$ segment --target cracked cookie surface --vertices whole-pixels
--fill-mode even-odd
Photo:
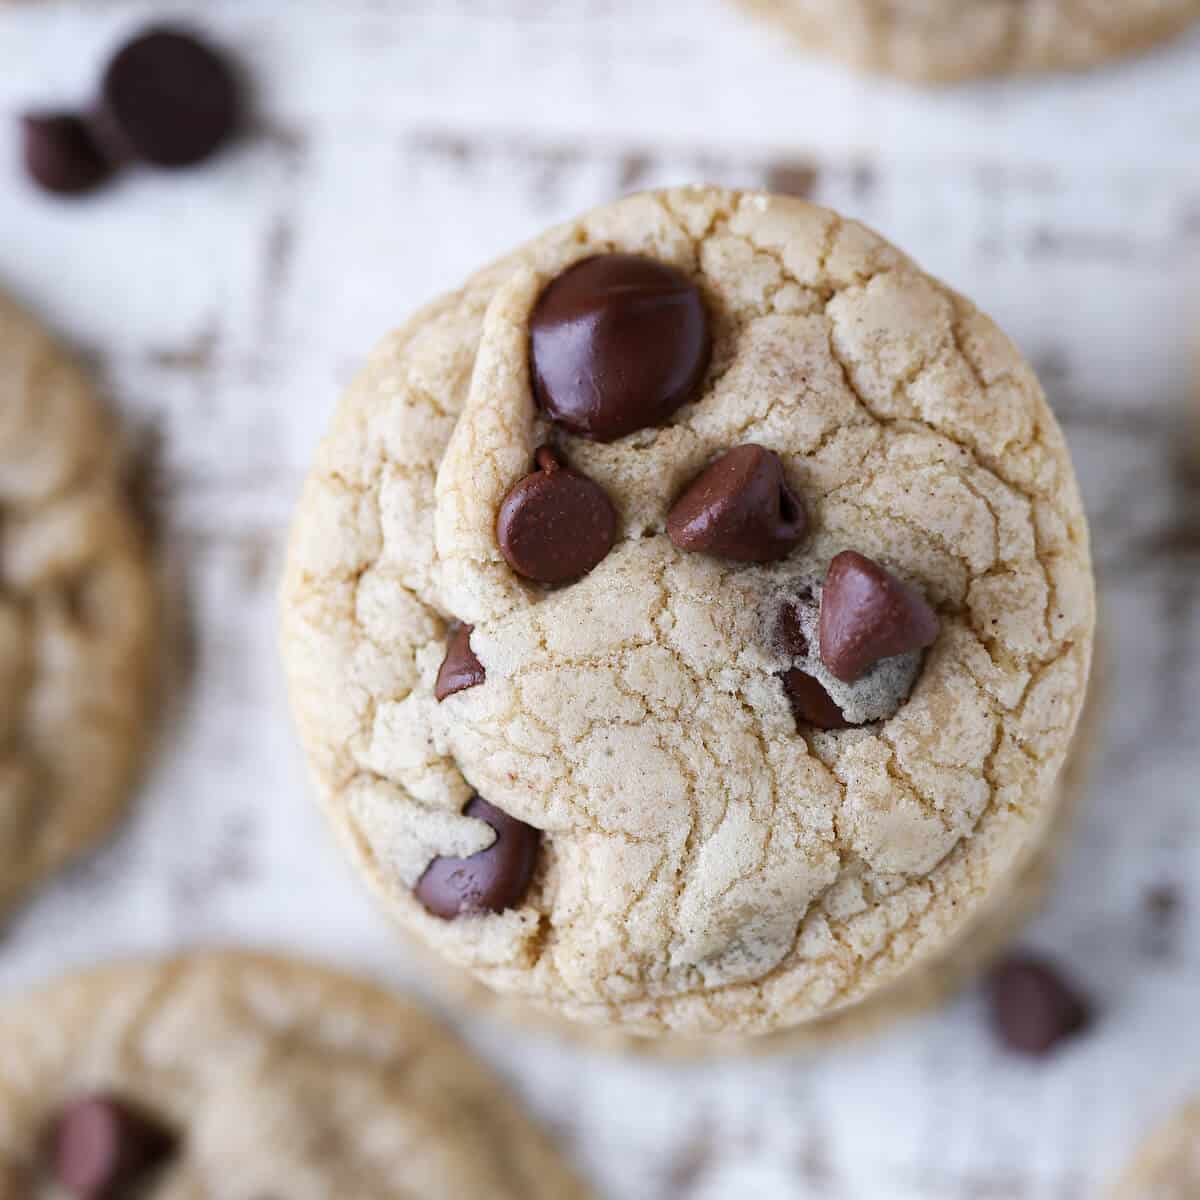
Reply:
[[[1200,1192],[1200,1099],[1192,1102],[1147,1140],[1112,1194],[1114,1200],[1193,1200]]]
[[[652,1035],[762,1034],[818,1020],[868,997],[935,957],[1045,837],[1090,670],[1094,601],[1086,527],[1068,452],[1031,369],[988,319],[866,228],[801,201],[710,188],[634,196],[550,232],[430,306],[382,344],[344,398],[298,506],[284,588],[284,650],[298,725],[334,828],[391,913],[442,955],[489,985],[577,1020]],[[574,261],[608,251],[647,255],[678,266],[700,287],[713,321],[713,358],[699,396],[664,424],[606,444],[560,436],[567,460],[606,489],[620,515],[616,547],[583,580],[546,593],[510,570],[495,542],[495,510],[548,432],[530,392],[527,320],[542,287]],[[943,624],[909,700],[886,722],[832,733],[798,729],[777,675],[789,666],[764,632],[765,614],[789,585],[852,547],[921,585]],[[808,506],[813,524],[805,546],[780,564],[737,564],[678,551],[665,533],[672,501],[722,451],[749,441],[776,451]],[[543,832],[537,869],[524,903],[498,914],[447,922],[428,915],[411,893],[433,857],[474,855],[494,839],[489,826],[460,815],[473,793]],[[465,622],[487,682],[437,701],[434,691],[452,619]]]
[[[1103,671],[1094,669],[1086,705],[1054,798],[1052,825],[1014,865],[1007,879],[999,880],[983,905],[929,960],[858,1003],[811,1022],[764,1036],[646,1037],[631,1035],[619,1028],[601,1028],[549,1017],[545,1012],[484,987],[469,974],[426,952],[423,958],[437,969],[438,977],[472,1012],[556,1035],[596,1050],[687,1060],[714,1056],[803,1053],[874,1035],[900,1022],[914,1019],[946,1003],[996,962],[1041,908],[1055,880],[1060,859],[1085,794],[1101,728],[1104,697]]]
[[[374,987],[315,966],[255,954],[208,953],[157,963],[115,965],[67,978],[0,1009],[0,1036],[6,1049],[0,1072],[0,1194],[41,1200],[64,1195],[48,1177],[46,1134],[61,1112],[83,1095],[112,1094],[171,1132],[174,1149],[140,1192],[148,1200],[251,1200],[274,1195],[296,1200],[403,1200],[410,1197],[479,1197],[483,1200],[583,1200],[587,1193],[505,1089],[448,1031],[418,1008]]]
[[[156,597],[133,512],[122,492],[116,461],[116,439],[84,375],[35,322],[0,294],[0,679],[0,916],[31,886],[102,837],[122,812],[145,744],[156,657]]]
[[[1200,0],[861,0],[735,0],[742,8],[763,17],[794,37],[803,47],[836,58],[862,70],[899,76],[917,82],[949,82],[977,76],[1080,69],[1143,50],[1178,34],[1200,19]]]

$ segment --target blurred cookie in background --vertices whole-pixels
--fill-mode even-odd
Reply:
[[[209,953],[164,962],[116,965],[68,977],[0,1011],[0,1195],[95,1200],[125,1196],[233,1200],[426,1197],[437,1200],[586,1200],[587,1191],[502,1086],[449,1032],[418,1008],[369,985],[312,965],[244,953]]]
[[[1200,0],[1027,0],[1018,4],[1010,0],[735,0],[741,7],[765,18],[794,37],[803,48],[838,59],[858,69],[924,83],[951,82],[981,76],[1081,69],[1138,52],[1178,34],[1200,18]]]
[[[1200,1100],[1198,1098],[1147,1139],[1113,1192],[1113,1200],[1193,1200],[1200,1195]]]
[[[0,293],[0,920],[26,890],[102,838],[125,809],[146,742],[157,671],[157,599],[136,516],[123,491],[118,464],[116,431],[104,415],[88,380],[61,347],[31,318]]]

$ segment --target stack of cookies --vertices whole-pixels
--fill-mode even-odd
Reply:
[[[1064,813],[1064,773],[1087,690],[1096,615],[1086,526],[1069,455],[1032,371],[991,321],[868,229],[799,200],[702,188],[633,197],[551,231],[439,299],[382,343],[343,401],[298,508],[284,593],[284,646],[297,718],[327,811],[357,866],[398,923],[490,992],[579,1025],[660,1041],[796,1034],[886,1014],[994,947],[1022,913]]]

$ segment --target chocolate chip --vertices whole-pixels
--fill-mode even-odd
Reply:
[[[609,442],[643,428],[660,424],[694,397],[705,375],[711,350],[708,316],[699,291],[681,271],[657,260],[626,254],[610,254],[588,258],[569,268],[549,284],[535,306],[531,323],[531,355],[535,394],[541,408],[564,429],[593,440]]]
[[[775,629],[775,640],[783,654],[791,658],[802,658],[807,656],[809,651],[808,639],[805,634],[799,610],[795,604],[787,603],[780,608],[777,618]]]
[[[500,508],[495,529],[503,557],[518,574],[546,584],[563,584],[585,575],[606,557],[616,540],[618,516],[604,488],[582,474],[562,467],[551,449],[543,446],[536,455],[538,470],[519,481],[508,493]]]
[[[112,169],[84,120],[76,115],[67,113],[38,113],[22,117],[24,162],[29,176],[45,191],[62,195],[79,194],[96,188],[110,176]]]
[[[448,920],[464,915],[500,912],[518,905],[527,893],[536,863],[540,835],[539,831],[475,796],[466,806],[465,815],[484,821],[496,831],[496,840],[490,847],[468,858],[437,857],[432,861],[416,885],[415,896],[432,915]]]
[[[678,548],[744,562],[769,562],[785,558],[803,538],[809,525],[803,502],[787,484],[779,455],[756,444],[747,444],[732,449],[716,460],[691,483],[669,512],[667,527],[669,537]]]
[[[211,47],[188,33],[156,28],[140,35],[124,46],[111,61],[103,77],[97,123],[105,144],[123,158],[138,159],[156,166],[172,168],[194,165],[211,156],[233,133],[239,120],[238,89],[231,69]]]
[[[785,672],[780,676],[797,724],[810,726],[827,731],[849,728],[852,724],[847,720],[819,680],[796,667]]]
[[[177,1139],[168,1129],[118,1097],[107,1094],[96,1094],[74,1101],[65,1108],[55,1123],[51,1138],[52,1169],[58,1184],[79,1200],[120,1200],[170,1158],[177,1146]]]
[[[470,640],[473,626],[456,622],[451,629],[446,653],[435,683],[435,697],[439,703],[452,695],[484,683],[486,678],[485,669],[471,649]]]
[[[994,1029],[1004,1044],[1011,1050],[1033,1056],[1044,1056],[1066,1039],[1087,1029],[1093,1020],[1089,1003],[1067,979],[1050,963],[1032,956],[1015,956],[1002,963],[992,971],[989,981],[990,1002]]]
[[[940,628],[939,619],[921,595],[876,563],[853,550],[838,554],[829,567],[822,593],[819,626],[821,660],[834,676],[846,682],[855,682],[878,660],[930,646],[936,639]]]

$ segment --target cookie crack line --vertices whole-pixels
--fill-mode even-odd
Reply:
[[[371,745],[369,765],[395,792],[392,834],[349,822],[344,776],[318,768],[334,823],[349,823],[374,884],[401,920],[411,919],[404,888],[377,875],[430,811],[455,819],[464,785],[546,833],[546,866],[524,907],[446,929],[418,922],[423,937],[494,986],[528,995],[572,1015],[683,1030],[692,1022],[792,1023],[821,1011],[820,995],[865,996],[880,985],[869,947],[895,947],[897,971],[967,919],[999,881],[982,828],[1013,844],[1032,838],[1079,710],[1066,685],[1086,671],[1091,630],[1090,567],[1070,464],[1031,372],[985,318],[863,227],[799,202],[699,188],[624,201],[546,236],[470,282],[457,301],[441,301],[382,350],[352,391],[322,457],[331,471],[327,492],[319,469],[305,495],[288,574],[313,607],[311,622],[289,620],[303,738],[335,764],[345,745]],[[639,255],[679,268],[707,297],[716,342],[702,391],[659,424],[609,444],[557,436],[558,469],[581,472],[611,495],[622,517],[617,538],[592,573],[558,588],[514,588],[489,541],[492,495],[546,438],[547,424],[527,393],[526,299],[597,254]],[[673,549],[665,514],[690,478],[746,437],[788,456],[813,519],[811,555],[818,564],[863,539],[904,575],[935,587],[946,630],[926,681],[893,719],[841,735],[797,731],[760,628],[765,600],[787,584],[787,568],[740,567]],[[470,622],[479,681],[439,706],[428,694],[438,670],[438,644],[403,622],[324,603],[327,580],[355,578],[360,610],[383,597],[366,575],[384,562],[388,587],[436,624]],[[939,522],[888,498],[916,484],[969,510]],[[326,732],[319,714],[341,690],[355,697],[345,735]],[[834,889],[858,872],[865,908],[824,911]],[[319,523],[353,538],[324,556],[304,536]],[[927,893],[931,916],[918,933],[893,941]],[[409,732],[374,715],[398,697]],[[947,686],[966,698],[948,722],[939,710]],[[391,648],[405,652],[405,671],[387,683]],[[942,772],[951,772],[954,800],[939,799]],[[348,480],[360,486],[358,506],[338,491]]]

